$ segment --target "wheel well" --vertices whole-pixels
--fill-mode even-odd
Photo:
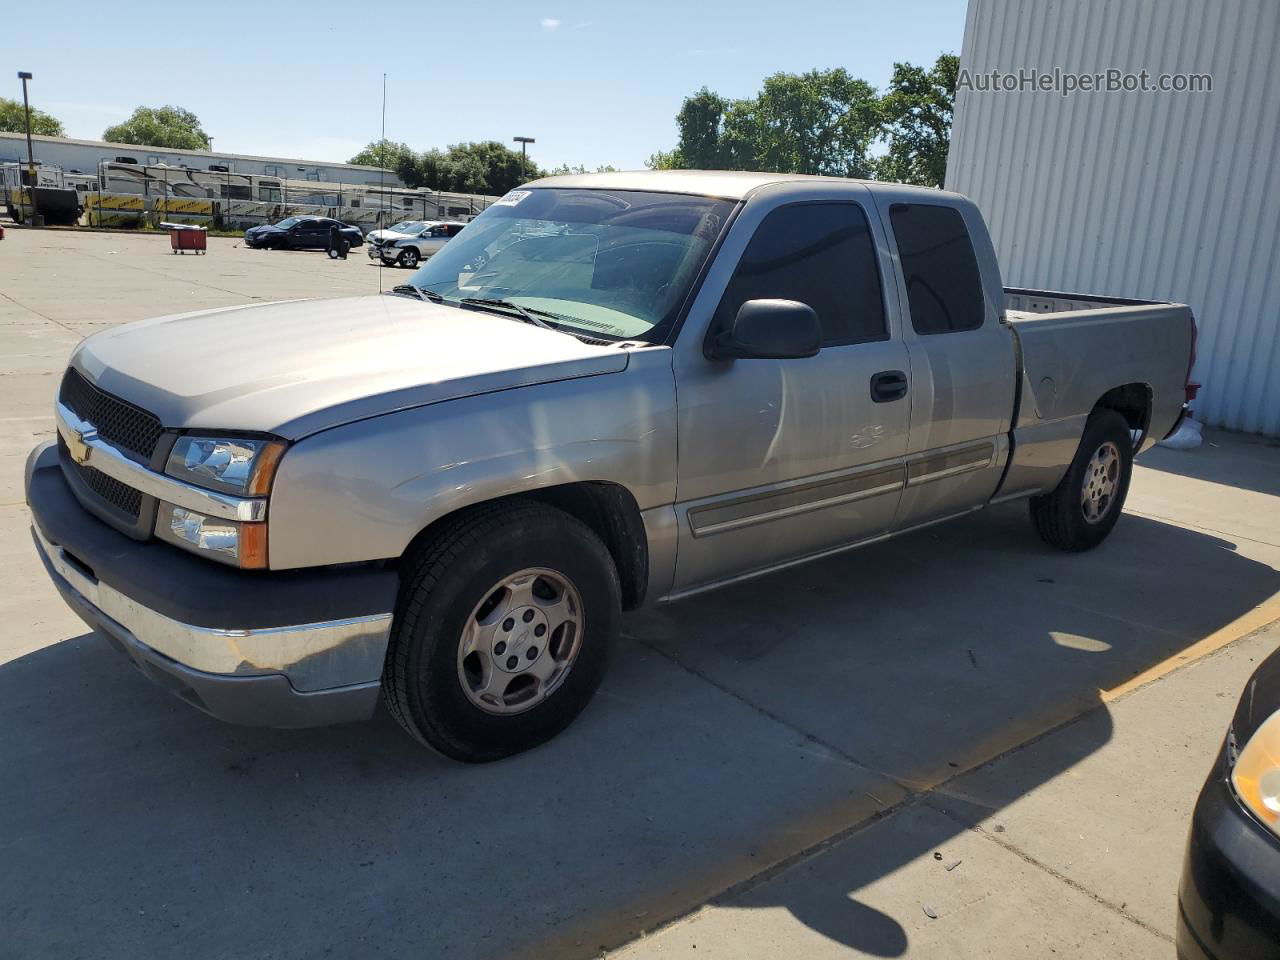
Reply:
[[[1149,425],[1152,407],[1152,392],[1149,385],[1142,383],[1131,383],[1110,389],[1098,400],[1093,409],[1111,409],[1123,415],[1132,430],[1141,431],[1145,438]]]
[[[406,555],[431,536],[445,523],[474,508],[510,500],[533,500],[564,511],[587,525],[599,536],[611,555],[619,577],[623,610],[635,609],[644,601],[648,580],[648,555],[647,538],[638,505],[630,492],[620,484],[596,481],[585,481],[533,490],[471,505],[435,520],[416,536],[407,550]]]

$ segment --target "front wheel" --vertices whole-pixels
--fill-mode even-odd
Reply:
[[[1052,493],[1030,499],[1030,515],[1039,535],[1048,544],[1064,551],[1083,551],[1098,545],[1105,539],[1117,522],[1127,495],[1132,470],[1133,440],[1129,424],[1118,412],[1099,409],[1088,418],[1080,445],[1065,475]]]
[[[406,248],[400,255],[397,262],[402,266],[408,269],[414,269],[418,266],[420,257],[418,250],[414,248]]]
[[[589,527],[562,511],[531,501],[512,501],[467,511],[408,557],[382,681],[389,711],[412,736],[453,759],[482,763],[515,754],[545,742],[566,728],[586,706],[602,679],[620,606],[618,576],[606,547]]]

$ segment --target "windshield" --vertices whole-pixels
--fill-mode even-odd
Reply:
[[[301,222],[300,218],[296,217],[290,217],[281,221],[276,224],[277,227],[287,229]]]
[[[416,221],[406,221],[395,224],[387,229],[391,232],[408,233],[421,231],[426,226],[426,222]]]
[[[735,204],[729,201],[698,196],[630,191],[543,188],[513,191],[484,211],[414,274],[412,284],[450,300],[477,299],[504,300],[540,314],[559,327],[605,339],[663,340]]]

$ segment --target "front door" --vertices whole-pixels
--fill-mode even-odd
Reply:
[[[889,529],[903,488],[909,413],[909,359],[887,305],[879,253],[884,240],[868,215],[865,188],[847,184],[828,199],[785,202],[741,214],[733,231],[752,230],[709,326],[713,332],[723,328],[747,299],[801,300],[815,310],[823,327],[823,347],[816,356],[804,359],[711,361],[692,350],[679,351],[676,363],[679,456],[676,511],[680,526],[674,591],[678,593],[881,535]],[[720,256],[731,256],[732,236]]]
[[[319,248],[328,248],[331,222],[322,220],[305,220],[302,225],[302,233],[303,237],[302,246],[312,249]]]

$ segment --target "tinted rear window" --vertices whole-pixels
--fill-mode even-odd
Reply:
[[[948,333],[977,329],[983,324],[984,300],[980,275],[969,234],[959,211],[951,207],[929,204],[894,204],[889,211],[905,278],[912,324],[917,333],[925,335]]]

